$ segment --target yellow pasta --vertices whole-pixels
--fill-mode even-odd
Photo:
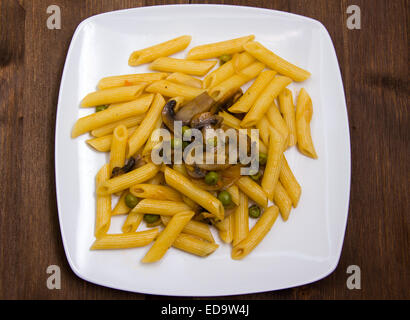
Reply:
[[[213,43],[197,46],[193,48],[189,51],[187,55],[187,59],[208,59],[218,57],[222,55],[232,54],[244,51],[243,45],[249,41],[252,41],[255,37],[253,34],[248,36],[242,37],[224,41]]]
[[[296,122],[297,144],[298,148],[300,152],[307,156],[312,158],[317,159],[317,155],[314,147],[311,135],[310,122],[312,117],[313,111],[311,98],[303,87],[300,91],[297,101],[296,114]]]
[[[123,125],[119,125],[121,126],[116,127],[113,133],[113,137],[112,142],[110,156],[110,173],[116,167],[120,168],[124,166],[125,162],[125,156],[128,136],[128,132],[126,127]]]
[[[110,226],[111,212],[111,195],[97,195],[96,206],[96,210],[95,233],[95,237],[98,238],[106,234]],[[96,189],[108,180],[110,176],[109,165],[105,164],[99,171],[96,176]]]
[[[112,135],[107,135],[100,137],[86,140],[86,143],[92,147],[96,150],[102,152],[106,152],[110,151],[112,142],[113,135],[111,134]],[[128,137],[130,137],[135,131],[137,127],[130,127],[128,131]]]
[[[181,193],[197,203],[214,215],[217,219],[222,220],[224,217],[224,208],[222,204],[218,199],[208,192],[201,189],[195,185],[190,180],[180,173],[172,169],[167,167],[164,172],[165,180],[167,184],[177,190]]]
[[[164,177],[162,172],[161,171],[157,173],[152,179],[148,180],[148,183],[151,184],[155,185],[159,185],[164,183]]]
[[[278,181],[275,188],[273,199],[274,202],[278,207],[283,220],[287,221],[291,210],[292,204],[292,202],[289,196],[284,188],[280,182]]]
[[[228,191],[230,193],[232,200],[232,201],[235,205],[239,205],[239,190],[237,186],[235,185],[233,185],[229,187],[225,190]]]
[[[266,208],[268,203],[268,199],[266,194],[259,184],[257,183],[247,176],[242,177],[236,181],[236,184],[243,193],[244,193],[251,199],[258,204],[264,208]]]
[[[111,88],[97,91],[88,94],[81,102],[81,107],[93,107],[97,106],[134,100],[142,93],[147,84],[148,83],[141,83],[136,85],[131,86]]]
[[[133,209],[128,215],[122,227],[122,232],[125,233],[135,232],[138,228],[142,221],[144,216],[144,214],[140,213],[137,212]]]
[[[150,94],[149,95],[145,95],[139,98],[138,101],[133,108],[125,107],[121,105],[116,107],[108,108],[102,111],[96,112],[84,117],[78,119],[73,128],[71,136],[74,138],[80,135],[113,122],[114,122],[134,116],[140,113],[140,109],[139,105],[144,105],[142,106],[150,105],[153,99],[154,95]]]
[[[235,61],[231,60],[227,62],[212,72],[204,78],[203,83],[203,88],[206,89],[214,87],[229,78],[233,76],[237,71],[242,69],[246,67],[256,60],[252,56],[245,52],[235,56]],[[236,62],[236,65],[233,63]]]
[[[263,117],[257,122],[256,127],[259,131],[259,135],[261,139],[265,145],[269,145],[269,132],[271,125],[267,118],[265,117]]]
[[[201,89],[203,85],[202,80],[180,72],[176,72],[171,74],[165,79],[169,81],[170,81],[189,86]]]
[[[249,225],[248,204],[248,200],[247,195],[240,191],[239,198],[239,205],[235,211],[233,215],[234,215],[234,221],[233,242],[233,246],[234,246],[244,239],[248,235],[249,231]]]
[[[144,156],[148,156],[154,148],[160,142],[156,140],[158,139],[154,139],[154,134],[155,130],[161,128],[162,122],[162,117],[160,116],[159,115],[155,123],[149,138],[146,143],[142,151],[142,155]]]
[[[132,74],[113,76],[102,78],[99,82],[97,86],[99,90],[102,90],[110,88],[134,85],[138,84],[142,82],[149,83],[163,79],[169,75],[166,73],[161,73],[152,73]]]
[[[236,260],[242,259],[246,256],[259,244],[269,231],[272,227],[278,216],[279,211],[276,206],[272,206],[266,209],[260,218],[249,232],[248,236],[235,246],[232,250],[231,257]]]
[[[135,51],[130,55],[128,63],[131,66],[135,66],[146,63],[151,62],[160,57],[165,57],[173,54],[183,50],[188,46],[191,40],[191,36],[185,35],[176,38],[153,46],[143,49]]]
[[[194,215],[194,211],[184,211],[178,213],[172,217],[168,224],[165,228],[160,234],[157,239],[141,261],[144,263],[152,263],[157,261],[161,259],[165,254],[167,250],[171,247],[178,236],[182,231],[186,225],[192,218]]]
[[[137,213],[150,214],[168,215],[170,216],[174,215],[178,212],[192,210],[189,206],[183,202],[172,201],[168,200],[146,199],[142,199],[133,209],[132,211]]]
[[[152,70],[168,72],[179,72],[191,75],[202,76],[206,74],[214,67],[217,62],[215,61],[191,60],[179,59],[167,57],[161,57],[152,62],[149,67]]]
[[[285,157],[283,155],[281,171],[280,172],[279,179],[281,183],[285,189],[290,198],[292,202],[293,207],[296,208],[298,204],[301,194],[301,187],[292,172]]]
[[[278,131],[273,128],[270,128],[269,147],[268,152],[268,156],[267,161],[261,183],[262,188],[265,192],[269,200],[273,200],[274,191],[279,178],[279,174],[281,170],[282,164],[282,156],[286,145],[286,141]]]
[[[130,193],[134,195],[135,197],[140,198],[144,198],[161,200],[182,201],[182,198],[179,192],[167,186],[147,184],[138,184],[130,187]]]
[[[230,214],[229,216],[225,218],[222,222],[223,223],[223,227],[219,231],[219,235],[222,241],[226,243],[232,243],[234,235],[234,226],[235,228],[234,221],[234,214]]]
[[[211,243],[207,241],[204,241],[193,236],[184,233],[180,233],[173,243],[172,246],[176,248],[195,255],[202,257],[207,256],[215,251],[219,246],[219,245],[215,243]]]
[[[276,72],[271,70],[268,70],[261,72],[250,87],[236,103],[227,110],[233,113],[243,113],[248,112],[256,100],[260,95],[266,87],[274,78]]]
[[[117,203],[111,213],[112,216],[119,215],[128,214],[131,209],[127,206],[125,202],[125,198],[129,192],[127,191],[129,190],[124,190],[126,191],[123,191]]]
[[[244,127],[248,127],[253,126],[264,116],[267,111],[269,107],[274,101],[274,100],[278,95],[285,87],[291,83],[291,79],[287,77],[281,76],[276,76],[265,88],[250,109],[240,124]]]
[[[107,195],[121,191],[127,189],[133,185],[141,183],[146,181],[155,176],[159,169],[157,166],[151,163],[149,163],[140,167],[129,172],[113,178],[108,180],[98,186],[97,191],[97,195]]]
[[[266,117],[270,123],[272,127],[276,129],[282,136],[287,142],[286,145],[288,145],[289,134],[289,130],[286,123],[282,117],[277,106],[275,102],[273,102],[266,112]]]
[[[244,49],[258,60],[264,63],[270,68],[275,71],[290,78],[295,81],[303,81],[309,78],[311,74],[307,71],[294,65],[289,62],[278,56],[258,42],[254,41],[245,44]]]
[[[91,250],[122,249],[140,247],[146,246],[152,242],[157,236],[159,232],[157,227],[156,229],[153,229],[137,232],[118,234],[109,234],[102,237],[96,240],[91,247]]]
[[[248,82],[254,78],[258,76],[258,74],[266,67],[262,63],[258,62],[254,62],[240,71],[241,72],[235,74],[221,83],[211,88],[209,92],[210,96],[217,101],[240,88],[240,87]]]
[[[190,220],[186,225],[182,231],[184,233],[192,235],[208,241],[211,242],[215,242],[209,227],[210,226],[206,224],[198,221]],[[166,226],[168,224],[171,219],[171,217],[162,215],[161,218],[162,223]]]
[[[187,100],[191,100],[200,95],[205,90],[185,85],[180,84],[165,80],[161,80],[153,83],[145,89],[149,92],[159,93],[167,97],[182,97]]]
[[[295,107],[293,103],[292,93],[289,89],[285,88],[279,95],[279,100],[280,110],[283,116],[284,121],[289,131],[288,146],[292,146],[296,145],[297,141],[296,128]]]
[[[134,155],[145,143],[150,136],[156,124],[156,122],[161,115],[162,110],[165,104],[165,100],[160,94],[156,94],[151,106],[144,119],[140,125],[131,136],[128,141],[128,152],[127,157]]]
[[[126,119],[114,122],[98,128],[91,131],[91,135],[95,137],[101,137],[112,134],[112,133],[116,127],[120,125],[124,125],[127,128],[132,128],[140,124],[144,118],[146,114],[140,114],[142,115],[137,115]]]

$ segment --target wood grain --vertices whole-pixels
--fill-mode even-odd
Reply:
[[[410,298],[408,288],[410,284],[409,263],[410,242],[409,231],[409,153],[408,76],[407,1],[355,0],[354,4],[359,5],[362,13],[362,30],[349,30],[346,26],[346,9],[351,3],[346,0],[305,0],[167,1],[117,0],[109,1],[55,0],[51,1],[3,0],[0,4],[0,172],[2,179],[0,190],[0,299],[168,299],[164,297],[129,293],[98,286],[79,279],[71,270],[65,257],[60,235],[55,195],[54,168],[54,139],[56,108],[61,75],[67,50],[74,30],[81,21],[92,15],[113,10],[150,5],[177,3],[218,3],[255,6],[291,12],[319,20],[326,26],[334,42],[344,82],[350,125],[352,160],[352,173],[349,218],[342,255],[338,267],[330,276],[316,283],[282,291],[230,297],[236,299],[371,299]],[[46,286],[46,267],[52,264],[60,265],[62,273],[62,290],[48,290]],[[62,30],[48,30],[46,26],[46,8],[51,4],[59,5],[62,12]],[[361,267],[362,290],[348,290],[346,286],[346,268],[353,264]]]

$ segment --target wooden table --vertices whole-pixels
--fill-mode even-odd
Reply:
[[[350,206],[348,224],[340,262],[335,271],[325,279],[309,285],[281,291],[231,297],[241,299],[335,299],[410,298],[409,237],[409,148],[408,81],[407,0],[351,0],[269,0],[263,1],[237,0],[208,2],[254,6],[291,12],[319,20],[326,26],[334,42],[344,81],[350,124],[352,163]],[[66,260],[61,240],[57,213],[54,176],[54,139],[56,108],[61,75],[68,47],[75,28],[83,20],[92,15],[113,10],[150,5],[177,3],[201,3],[209,1],[171,1],[115,0],[111,1],[53,0],[0,0],[0,177],[0,299],[166,299],[168,298],[123,292],[87,283],[73,274]],[[46,286],[46,267],[53,264],[61,267],[62,290],[49,290]],[[50,30],[46,27],[47,7],[54,3],[61,8],[62,30]],[[352,4],[360,5],[362,19],[360,30],[350,30],[346,27],[347,7]],[[348,276],[346,272],[348,265],[358,265],[361,269],[361,290],[349,290],[345,284]]]

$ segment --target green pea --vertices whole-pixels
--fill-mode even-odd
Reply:
[[[179,147],[182,146],[182,140],[178,138],[172,138],[171,141],[171,147],[174,148],[174,149]]]
[[[265,165],[267,161],[267,155],[264,153],[260,152],[259,155],[259,164],[261,165]]]
[[[96,112],[99,112],[104,110],[108,108],[108,105],[101,105],[96,107]]]
[[[222,191],[218,194],[218,198],[225,207],[231,205],[232,203],[232,199],[230,193],[226,191]]]
[[[155,214],[145,214],[144,217],[145,222],[150,224],[153,223],[157,222],[160,218],[160,216]]]
[[[190,136],[191,132],[191,128],[188,126],[183,126],[182,129],[182,137],[186,136],[185,135],[185,132],[187,136]]]
[[[132,209],[133,208],[138,204],[138,198],[131,194],[127,194],[125,198],[125,202],[128,207]]]
[[[248,209],[249,215],[252,219],[253,218],[259,218],[259,217],[261,213],[261,212],[260,208],[256,205],[253,205]]]
[[[218,180],[219,180],[219,176],[217,172],[211,171],[207,173],[205,177],[205,183],[209,185],[213,185],[217,184]]]
[[[262,175],[260,171],[259,170],[256,174],[252,175],[250,175],[251,179],[255,181],[258,181],[260,179],[261,175]]]
[[[225,55],[222,55],[219,57],[220,65],[222,65],[227,62],[231,60],[232,58],[232,56],[228,54],[223,54]]]

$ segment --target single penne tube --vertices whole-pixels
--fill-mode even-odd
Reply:
[[[175,189],[192,200],[197,203],[216,217],[217,219],[222,220],[224,217],[224,208],[221,202],[215,197],[210,193],[206,191],[201,189],[193,183],[187,178],[182,174],[172,169],[167,167],[164,172],[165,180],[167,184]]]
[[[235,91],[248,82],[254,78],[258,76],[258,74],[266,67],[262,63],[258,62],[254,62],[240,71],[241,72],[235,74],[221,83],[209,89],[209,94],[213,99],[217,101],[224,97],[229,93]]]
[[[194,211],[184,211],[178,213],[174,215],[165,228],[160,234],[157,239],[146,254],[142,260],[143,263],[151,263],[155,262],[159,260],[164,256],[167,251],[173,244],[176,239],[185,227],[187,223],[191,220],[194,215]]]
[[[175,240],[172,245],[173,247],[186,252],[202,257],[207,256],[214,252],[219,246],[218,244],[209,242],[208,241],[204,241],[188,234],[182,233],[181,232]]]
[[[150,106],[145,105],[141,105],[137,99],[126,102],[114,103],[109,106],[109,108],[117,107],[120,106],[124,108],[131,108],[135,109],[135,114],[138,115],[145,114],[147,110],[148,110]]]
[[[131,86],[111,88],[97,91],[88,94],[81,102],[81,107],[93,107],[97,106],[129,101],[134,100],[142,93],[147,84],[148,83],[142,83],[135,85]]]
[[[268,199],[266,194],[259,184],[254,181],[248,176],[244,176],[242,177],[236,181],[236,184],[243,193],[244,193],[251,199],[258,204],[264,208],[266,208],[268,204]]]
[[[261,183],[262,188],[265,192],[269,200],[273,201],[273,197],[275,188],[278,181],[282,165],[282,157],[284,150],[285,152],[286,141],[278,131],[273,128],[270,128],[269,145],[267,161]]]
[[[233,113],[244,113],[249,111],[249,110],[268,84],[274,79],[276,72],[271,70],[267,70],[260,73],[253,83],[237,102],[232,106],[228,110]]]
[[[284,138],[287,142],[286,146],[288,146],[289,134],[289,129],[284,119],[283,119],[275,102],[273,102],[266,112],[266,117],[273,128],[275,128]]]
[[[98,151],[102,152],[106,152],[110,151],[111,148],[113,135],[109,133],[109,135],[102,136],[97,138],[94,138],[86,140],[86,143],[93,148]],[[132,127],[128,129],[128,137],[130,137],[135,131],[137,127]]]
[[[269,130],[271,126],[271,125],[267,118],[265,117],[263,117],[257,122],[256,127],[259,131],[259,135],[261,139],[265,145],[269,145]]]
[[[140,198],[144,198],[161,200],[165,200],[176,201],[181,202],[182,200],[181,194],[172,188],[165,186],[161,185],[143,184],[138,184],[130,187],[130,193],[134,195],[135,197]]]
[[[191,75],[199,76],[203,76],[209,72],[215,65],[217,61],[192,60],[179,59],[167,57],[161,57],[152,62],[149,67],[151,70],[169,72],[179,72]]]
[[[296,114],[296,124],[297,144],[299,151],[303,154],[309,157],[316,159],[318,158],[317,154],[314,147],[312,138],[311,133],[310,123],[312,116],[313,112],[312,103],[311,99],[306,90],[302,88],[299,93],[297,101]]]
[[[239,205],[233,214],[234,216],[234,221],[233,242],[233,246],[234,246],[244,239],[248,235],[249,231],[249,226],[248,203],[248,198],[244,192],[240,192],[239,197]]]
[[[276,76],[265,88],[259,96],[248,112],[244,118],[241,123],[242,127],[247,127],[254,126],[265,114],[276,98],[279,94],[285,87],[291,83],[291,79],[287,77],[281,76]]]
[[[279,101],[280,111],[283,117],[283,119],[289,131],[288,146],[293,146],[297,144],[296,126],[295,107],[293,101],[292,93],[289,89],[285,88],[279,95]]]
[[[245,52],[237,55],[234,61],[230,60],[213,71],[204,78],[202,87],[205,89],[211,88],[221,83],[235,74],[237,70],[240,70],[246,67],[256,60],[248,53]],[[236,64],[233,63],[236,62]]]
[[[292,207],[292,202],[290,198],[285,189],[280,182],[279,180],[276,185],[273,198],[273,202],[278,206],[281,216],[284,221],[287,221]]]
[[[181,84],[176,83],[166,80],[160,80],[153,83],[146,88],[147,92],[159,93],[167,97],[182,97],[187,100],[191,100],[200,95],[205,90],[197,88]]]
[[[128,149],[127,158],[133,155],[145,144],[147,140],[150,136],[158,120],[161,116],[162,110],[165,104],[165,101],[161,94],[156,94],[153,101],[151,106],[144,119],[135,131],[131,136],[128,141]]]
[[[182,231],[184,233],[192,235],[201,238],[210,242],[215,242],[209,227],[210,226],[205,223],[199,222],[200,221],[190,220],[186,225]],[[166,226],[169,222],[171,219],[171,217],[162,215],[161,217],[162,223]]]
[[[289,62],[278,56],[258,42],[253,41],[245,44],[244,49],[258,60],[266,65],[273,70],[274,70],[281,74],[290,78],[295,81],[303,81],[309,78],[311,74],[307,71],[294,65]]]
[[[301,194],[301,187],[291,170],[286,159],[284,155],[283,155],[281,171],[280,170],[279,180],[285,189],[288,195],[292,202],[293,207],[296,208],[298,204]]]
[[[186,168],[184,164],[173,164],[173,169],[184,175],[186,177],[188,177],[188,172],[187,174]]]
[[[227,188],[226,191],[228,191],[231,196],[232,200],[232,201],[235,205],[239,205],[239,188],[234,184]]]
[[[125,198],[129,192],[128,190],[124,190],[121,195],[119,199],[111,213],[112,216],[119,215],[127,214],[129,213],[131,209],[127,206],[125,202]]]
[[[124,125],[120,125],[114,129],[112,143],[110,151],[110,173],[116,167],[122,168],[124,166],[125,162],[126,150],[128,137],[128,133],[127,129]]]
[[[140,167],[129,172],[113,178],[108,180],[98,186],[97,191],[97,195],[108,195],[122,191],[132,186],[146,181],[150,179],[156,175],[159,170],[157,166],[152,163],[148,163]]]
[[[107,125],[98,128],[91,131],[91,135],[95,137],[102,137],[111,134],[117,126],[122,125],[123,125],[127,128],[135,127],[141,123],[145,116],[145,114],[141,114],[126,119],[107,124]]]
[[[201,208],[196,202],[184,195],[182,195],[183,201],[186,204],[195,212],[201,211],[200,210]]]
[[[265,210],[262,215],[250,231],[247,237],[235,246],[233,248],[231,254],[232,259],[238,260],[242,259],[250,253],[263,239],[272,227],[278,216],[279,212],[278,208],[274,205]]]
[[[179,212],[184,211],[188,211],[192,209],[185,203],[180,201],[180,202],[167,200],[149,199],[142,199],[133,209],[132,211],[137,213],[148,214],[155,214],[172,216]]]
[[[154,134],[155,130],[161,128],[162,122],[162,117],[160,116],[159,115],[155,123],[149,138],[145,144],[143,149],[142,151],[142,155],[144,156],[148,156],[154,148],[159,142],[157,139],[154,139]]]
[[[131,66],[136,66],[142,64],[151,62],[160,57],[166,57],[183,50],[188,46],[191,40],[191,36],[184,35],[162,43],[149,47],[139,50],[132,52],[127,63]]]
[[[116,107],[108,108],[102,111],[96,112],[84,117],[78,119],[73,127],[72,132],[72,139],[80,135],[113,122],[121,120],[140,114],[140,105],[147,106],[145,105],[150,105],[154,97],[153,93],[143,96],[139,98],[137,103],[132,108],[121,105]]]
[[[225,218],[222,222],[225,225],[220,229],[222,230],[218,230],[221,240],[226,243],[232,243],[234,234],[234,214],[230,214],[229,216]]]
[[[150,73],[132,74],[113,76],[102,78],[99,82],[97,86],[99,90],[102,90],[110,88],[134,85],[141,83],[141,82],[148,83],[166,78],[169,75],[166,73],[161,73]]]
[[[194,47],[190,50],[187,55],[187,59],[208,59],[218,57],[222,55],[229,55],[243,51],[243,45],[249,41],[252,41],[255,37],[254,35],[251,35],[242,37],[228,40],[214,43],[211,43]]]
[[[178,72],[174,72],[167,77],[166,80],[170,81],[189,86],[201,89],[203,85],[202,80],[199,79],[191,76],[184,73]]]
[[[95,231],[94,233],[96,238],[99,238],[104,235],[108,232],[110,226],[111,212],[111,195],[97,195],[96,200],[96,210]],[[105,164],[98,172],[96,176],[96,189],[109,179],[110,175],[109,164]]]
[[[96,240],[91,247],[91,250],[97,250],[120,249],[133,248],[137,247],[141,247],[145,246],[149,244],[157,237],[159,233],[158,228],[153,229],[137,232],[126,233],[118,234],[109,234],[102,237]]]
[[[121,229],[123,233],[127,233],[134,232],[137,230],[143,219],[144,215],[144,214],[133,211],[135,210],[130,210],[132,211],[128,214],[126,219]]]

